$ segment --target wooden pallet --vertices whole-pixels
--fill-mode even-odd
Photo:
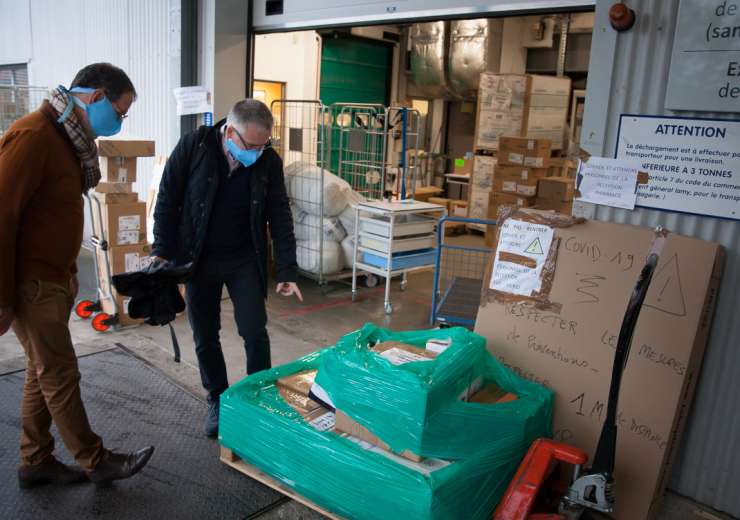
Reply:
[[[220,445],[220,460],[240,472],[266,485],[288,497],[316,511],[328,519],[335,520],[349,520],[344,517],[340,517],[317,505],[301,495],[297,493],[287,486],[271,477],[259,469],[249,464],[245,461],[239,458],[239,456],[230,449]]]

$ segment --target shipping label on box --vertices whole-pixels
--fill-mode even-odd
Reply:
[[[522,195],[527,197],[531,197],[537,194],[537,185],[530,185],[526,183],[522,184],[519,184],[515,181],[495,178],[493,184],[493,189],[494,191],[510,193]]]
[[[494,169],[497,163],[497,159],[489,156],[475,155],[474,160],[473,173],[471,181],[474,189],[483,190],[490,190],[492,186],[494,173]]]
[[[497,164],[494,173],[494,178],[510,181],[514,181],[518,184],[530,186],[537,186],[539,179],[548,176],[548,169],[540,168],[535,168],[520,166],[508,166]]]
[[[616,344],[629,301],[656,233],[650,228],[589,220],[566,227],[552,227],[557,254],[547,297],[549,308],[528,300],[497,303],[485,288],[474,332],[487,338],[487,347],[503,365],[527,379],[554,390],[553,430],[555,439],[581,449],[593,458],[605,418]],[[723,266],[724,248],[717,244],[675,234],[668,234],[637,322],[627,363],[622,377],[617,420],[618,438],[614,478],[620,484],[613,517],[619,520],[655,518],[688,413],[710,327]],[[483,287],[489,287],[492,266],[490,261]],[[499,258],[497,247],[490,260]]]

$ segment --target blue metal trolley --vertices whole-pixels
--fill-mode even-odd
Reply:
[[[479,307],[484,276],[491,252],[487,249],[469,248],[442,244],[445,223],[450,222],[495,225],[496,221],[491,221],[453,217],[444,217],[438,221],[436,261],[433,298],[430,323],[433,327],[436,321],[446,324],[474,325]]]

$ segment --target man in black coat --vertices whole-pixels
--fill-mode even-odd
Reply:
[[[228,387],[227,372],[219,337],[221,295],[225,283],[233,303],[235,320],[247,354],[247,373],[251,374],[271,367],[265,300],[267,296],[267,223],[273,240],[277,265],[278,293],[287,296],[294,294],[302,301],[297,282],[296,244],[281,158],[270,145],[273,117],[266,105],[258,100],[247,99],[234,104],[227,119],[184,135],[173,151],[165,167],[154,214],[154,241],[151,260],[182,265],[192,262],[195,267],[191,279],[185,284],[188,313],[194,336],[201,377],[210,405],[204,428],[206,435],[214,436],[218,434],[219,397]]]

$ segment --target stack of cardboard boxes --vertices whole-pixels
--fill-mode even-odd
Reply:
[[[100,215],[97,206],[93,202],[94,234],[107,243],[107,251],[97,248],[98,280],[104,296],[109,296],[109,275],[137,271],[148,266],[151,246],[147,241],[146,222],[146,202],[139,202],[132,185],[137,179],[137,157],[147,157],[154,156],[154,142],[123,133],[114,136],[101,138],[97,140],[100,159],[102,179],[92,194],[100,203]],[[128,314],[128,303],[130,298],[121,296],[113,289],[113,298],[116,304],[120,324],[125,326],[140,323],[144,320],[132,320]],[[113,316],[115,312],[111,299],[101,299],[102,311]]]
[[[498,162],[493,173],[493,188],[489,195],[487,213],[487,220],[498,220],[498,210],[503,205],[509,205],[525,207],[535,207],[539,182],[548,175],[552,150],[552,142],[548,139],[535,139],[523,137],[502,136],[499,141]],[[493,245],[495,232],[494,226],[488,226],[486,233],[486,245]]]

